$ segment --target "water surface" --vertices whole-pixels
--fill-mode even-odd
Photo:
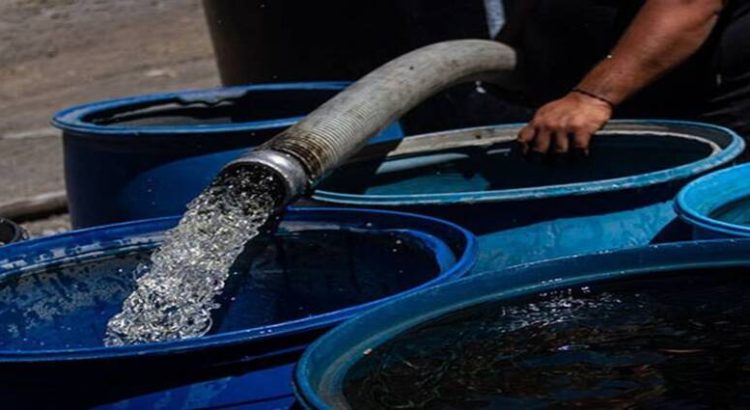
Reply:
[[[248,244],[231,265],[221,293],[212,299],[219,307],[210,311],[212,325],[209,335],[258,327],[301,319],[376,300],[410,289],[434,278],[453,261],[435,256],[440,246],[446,246],[437,237],[402,229],[356,228],[329,222],[283,221],[273,235],[262,234]],[[0,277],[0,349],[30,351],[102,347],[109,319],[120,311],[124,301],[133,293],[137,284],[133,272],[138,266],[151,264],[152,245],[137,250],[108,251],[99,256],[83,256],[75,263],[33,270],[21,275]]]
[[[665,275],[658,279],[606,283],[542,294],[526,298],[485,304],[461,311],[412,329],[364,356],[347,374],[344,383],[345,394],[352,408],[383,408],[489,409],[500,408],[744,408],[750,406],[750,294],[750,278],[745,271],[722,270]]]
[[[633,176],[673,168],[706,158],[712,151],[711,146],[701,141],[670,136],[646,135],[632,135],[606,136],[595,139],[590,157],[571,155],[530,159],[522,157],[515,149],[515,142],[506,142],[488,146],[463,147],[407,156],[403,158],[362,162],[340,168],[319,184],[319,190],[352,194],[377,195],[433,194],[517,189],[586,182]]]
[[[710,216],[715,219],[732,224],[750,226],[750,196],[748,197],[738,199],[727,204],[712,212]]]

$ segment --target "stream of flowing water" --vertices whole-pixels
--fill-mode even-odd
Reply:
[[[259,168],[239,168],[232,172],[226,173],[188,205],[188,209],[177,227],[168,232],[162,245],[152,255],[149,263],[141,263],[134,273],[137,283],[136,290],[124,301],[121,312],[109,320],[104,342],[107,346],[166,341],[201,336],[207,333],[212,325],[211,312],[218,307],[214,299],[223,289],[233,263],[248,241],[257,236],[272,214],[281,194],[280,181],[270,171]]]

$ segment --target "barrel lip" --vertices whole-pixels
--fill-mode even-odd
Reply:
[[[660,275],[674,270],[750,266],[750,239],[738,239],[680,242],[617,250],[602,251],[586,255],[578,255],[523,264],[489,272],[478,273],[385,303],[337,327],[312,343],[297,363],[293,377],[295,393],[299,401],[310,409],[332,409],[341,407],[341,385],[346,373],[363,355],[408,330],[449,313],[485,302],[503,300],[542,292],[563,287],[571,287],[603,281],[628,278],[646,274]]]
[[[709,216],[717,209],[734,201],[750,196],[750,185],[747,184],[747,180],[750,176],[750,164],[743,164],[708,174],[691,182],[681,189],[675,199],[674,206],[675,211],[680,218],[690,224],[708,231],[717,232],[731,236],[750,237],[750,226],[735,224],[719,220]]]
[[[731,162],[744,151],[745,142],[738,134],[727,128],[711,124],[689,121],[656,119],[650,120],[611,120],[610,125],[634,127],[641,126],[676,127],[688,127],[709,132],[716,132],[729,136],[730,142],[718,152],[700,160],[674,168],[625,177],[577,183],[505,190],[428,194],[370,195],[351,194],[322,190],[313,191],[312,198],[322,202],[344,205],[365,206],[420,206],[424,205],[443,206],[465,204],[522,201],[571,196],[578,196],[633,189],[680,180],[696,176]],[[495,128],[519,128],[526,124],[503,124]]]
[[[368,217],[377,218],[386,226],[413,226],[417,229],[433,229],[446,235],[439,239],[445,240],[448,235],[462,244],[461,250],[456,252],[454,264],[433,278],[414,287],[384,298],[305,318],[265,326],[177,341],[126,346],[24,351],[14,350],[0,350],[0,363],[58,363],[117,359],[158,357],[254,343],[261,343],[284,337],[327,328],[393,298],[397,298],[464,276],[474,267],[478,253],[478,247],[475,236],[464,228],[450,222],[427,216],[408,213],[382,210],[325,207],[327,208],[288,208],[285,217],[292,221],[345,222],[365,223]],[[94,245],[88,252],[100,256],[107,248],[124,249],[128,244],[128,238],[134,239],[130,245],[137,249],[150,245],[155,246],[164,230],[171,228],[179,221],[179,217],[163,217],[152,219],[84,229],[9,245],[0,248],[0,278],[30,270],[36,270],[44,265],[66,259],[76,260],[89,254],[85,252],[69,256],[55,254],[55,250],[75,248],[78,252],[82,242]],[[24,259],[36,255],[36,260],[26,263]],[[101,244],[106,249],[96,249],[96,244]],[[373,219],[377,227],[378,219]]]
[[[214,101],[224,98],[240,97],[246,93],[265,91],[340,91],[346,88],[351,82],[339,81],[329,81],[325,82],[304,82],[260,84],[189,90],[132,96],[88,103],[69,107],[54,114],[50,124],[60,129],[67,135],[78,137],[98,138],[154,136],[165,136],[251,132],[273,128],[283,128],[293,125],[305,116],[301,116],[239,123],[162,126],[110,126],[98,125],[86,120],[89,116],[104,112],[118,109],[126,112],[139,107],[185,101],[185,102]]]

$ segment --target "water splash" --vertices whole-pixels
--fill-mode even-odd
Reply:
[[[225,174],[188,205],[188,209],[177,227],[167,233],[164,243],[151,257],[150,263],[142,263],[136,268],[137,288],[123,303],[122,311],[110,319],[104,342],[107,346],[166,341],[201,336],[207,333],[212,326],[211,311],[219,307],[214,299],[223,289],[233,263],[248,241],[256,236],[272,214],[281,193],[281,183],[271,172],[262,168],[240,168]]]

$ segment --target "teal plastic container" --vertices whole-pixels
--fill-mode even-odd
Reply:
[[[675,201],[675,211],[686,222],[692,226],[693,238],[698,239],[709,239],[735,237],[750,237],[750,164],[737,166],[707,175],[692,182],[681,190]]]
[[[400,210],[435,216],[465,226],[479,238],[480,255],[475,272],[493,271],[503,267],[539,260],[692,238],[688,227],[677,219],[673,207],[673,199],[683,185],[703,174],[731,164],[744,149],[744,141],[731,130],[706,124],[668,121],[614,121],[595,138],[590,158],[561,157],[554,160],[526,159],[516,152],[515,139],[521,124],[454,131],[407,138],[397,143],[384,143],[365,148],[355,160],[336,171],[320,184],[312,196],[318,203]]]

